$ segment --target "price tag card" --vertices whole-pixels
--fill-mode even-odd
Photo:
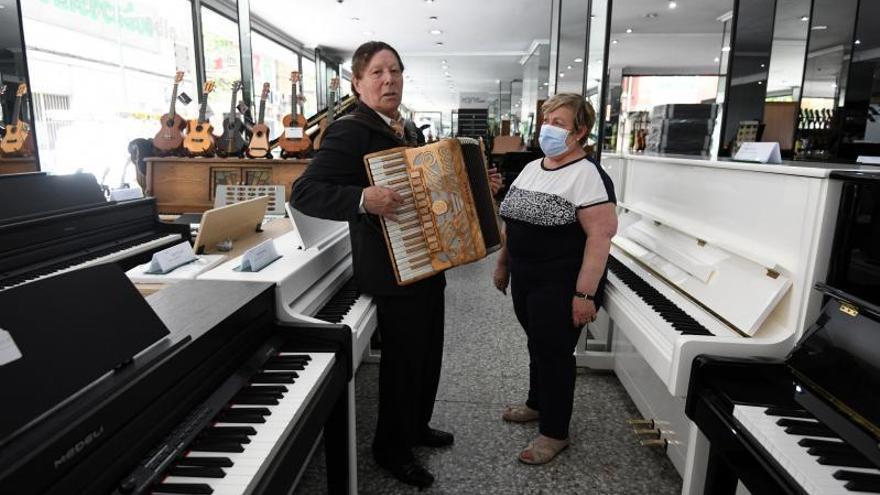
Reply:
[[[281,257],[278,253],[274,245],[274,241],[270,239],[246,251],[243,255],[241,265],[233,270],[244,272],[258,272]]]
[[[291,139],[298,139],[303,138],[304,134],[304,129],[301,127],[285,127],[285,134],[286,138]]]
[[[880,156],[874,156],[860,155],[857,159],[857,163],[863,164],[880,165]]]
[[[154,254],[147,270],[145,273],[150,274],[166,274],[181,266],[195,261],[197,257],[193,251],[192,247],[188,242],[184,242],[155,253]]]
[[[129,200],[142,198],[143,194],[141,190],[137,188],[122,188],[118,189],[113,189],[110,194],[111,200],[119,202]]]
[[[6,365],[21,358],[22,354],[9,332],[0,328],[0,366]]]
[[[742,144],[734,157],[735,160],[752,162],[777,164],[781,163],[780,147],[778,142],[747,142]]]

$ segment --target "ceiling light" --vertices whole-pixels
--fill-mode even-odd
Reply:
[[[811,30],[825,30],[829,27],[826,25],[816,25],[811,27]]]
[[[668,8],[670,9],[674,9],[677,7],[677,3],[673,0],[670,0],[668,3]]]
[[[576,63],[581,63],[583,62],[583,58],[579,57],[577,58],[575,58],[574,61]]]
[[[633,32],[632,28],[628,28],[624,31],[628,34],[629,34]]]
[[[611,40],[612,44],[618,44],[618,40],[614,39]]]
[[[731,48],[729,47],[731,46],[725,46],[720,50],[723,52],[729,52]]]
[[[857,39],[854,42],[855,45],[860,45],[861,43],[861,41]]]
[[[565,73],[559,73],[559,77],[564,77],[565,75]]]
[[[372,31],[363,31],[363,35],[367,36],[371,36],[375,33]]]
[[[446,76],[450,76],[450,74],[448,71],[443,74]]]
[[[809,16],[805,15],[800,18],[801,21],[806,22],[809,20]]]
[[[594,15],[593,13],[590,17],[591,19],[595,19],[596,17],[595,13]]]
[[[720,58],[719,57],[715,57],[714,60],[715,64],[716,63],[720,62]]]
[[[435,0],[424,0],[426,4],[427,3],[434,3]]]
[[[446,63],[447,65],[447,60],[445,59],[444,59],[440,62],[445,65]]]
[[[763,83],[763,81],[758,81],[757,83],[758,85],[762,85]]]
[[[549,82],[545,82],[544,81],[543,86],[549,86]]]
[[[570,65],[566,66],[567,71],[568,70],[570,70],[573,68],[571,67],[573,66]]]
[[[431,31],[430,29],[430,34],[435,35],[441,35],[442,33],[442,31],[438,29],[432,29]]]

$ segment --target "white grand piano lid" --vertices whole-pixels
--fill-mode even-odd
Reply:
[[[624,209],[620,216],[620,228],[612,242],[624,252],[741,334],[751,336],[756,333],[791,286],[791,282],[773,262],[748,253],[739,252],[708,239],[701,238],[670,224],[655,212],[651,212],[647,205],[622,205]]]

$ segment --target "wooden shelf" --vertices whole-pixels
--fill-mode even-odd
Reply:
[[[0,175],[5,174],[9,174],[33,172],[39,171],[39,167],[35,157],[0,157]]]
[[[156,198],[159,213],[166,214],[203,212],[213,207],[216,185],[227,184],[284,185],[286,198],[288,202],[293,181],[301,175],[310,162],[306,159],[262,159],[216,158],[155,157],[145,159],[147,167],[145,194]]]

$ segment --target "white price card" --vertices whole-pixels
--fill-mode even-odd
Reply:
[[[299,139],[304,137],[304,131],[302,127],[285,127],[285,137],[289,139]]]
[[[0,366],[8,364],[21,358],[22,354],[9,332],[0,328]]]
[[[747,142],[742,144],[734,157],[735,160],[752,162],[777,164],[781,163],[780,147],[778,142]]]
[[[158,252],[154,253],[149,266],[145,273],[150,274],[166,274],[181,266],[195,261],[197,257],[193,251],[192,246],[185,241],[176,245]]]
[[[242,272],[257,272],[281,257],[277,252],[273,239],[265,241],[258,245],[250,249],[243,254],[241,265],[235,269]]]

